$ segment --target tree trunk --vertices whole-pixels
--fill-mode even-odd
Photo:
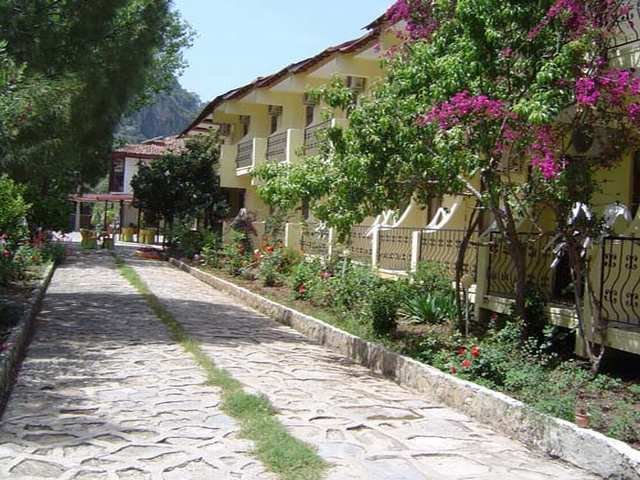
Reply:
[[[455,270],[456,296],[456,305],[459,325],[462,325],[465,320],[465,312],[463,312],[462,297],[461,299],[462,291],[461,281],[464,273],[464,262],[466,254],[471,238],[478,227],[480,218],[477,212],[478,203],[476,203],[476,207],[473,211],[470,218],[468,227],[464,234],[457,256]],[[464,331],[466,335],[468,332]]]
[[[584,302],[591,301],[592,305],[591,311],[593,316],[592,321],[595,326],[594,331],[588,333],[595,333],[596,327],[599,331],[601,324],[601,316],[600,305],[595,304],[588,277],[589,274],[587,265],[581,254],[582,247],[577,244],[574,237],[567,234],[564,239],[567,244],[567,250],[571,271],[572,279],[574,283],[574,297],[576,309],[576,314],[578,322],[578,330],[581,336],[584,348],[591,366],[591,371],[595,376],[598,372],[606,349],[604,345],[604,333],[600,331],[602,343],[599,348],[599,353],[595,353],[592,343],[589,339],[586,329]],[[586,292],[583,291],[583,287],[586,287]]]

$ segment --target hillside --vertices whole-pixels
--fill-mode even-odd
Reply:
[[[124,118],[116,133],[116,138],[119,143],[137,143],[150,138],[172,135],[180,132],[199,114],[202,107],[202,103],[198,95],[187,91],[176,81],[172,89],[165,93],[159,94],[151,104]]]

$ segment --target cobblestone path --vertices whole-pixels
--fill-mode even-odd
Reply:
[[[204,374],[181,348],[171,341],[164,327],[147,307],[145,302],[116,271],[112,257],[95,253],[73,255],[55,274],[38,321],[37,332],[0,425],[0,479],[34,479],[53,478],[65,480],[140,479],[164,480],[273,479],[249,454],[252,445],[238,438],[236,423],[218,410],[219,397],[216,389],[204,385]]]
[[[578,469],[530,451],[522,445],[494,432],[465,416],[379,376],[322,347],[312,343],[296,332],[238,304],[234,299],[163,263],[129,260],[152,290],[218,365],[226,369],[251,389],[266,394],[279,412],[279,417],[295,436],[317,446],[320,455],[335,465],[327,477],[332,480],[494,480],[500,478],[512,480],[579,480],[597,478]]]

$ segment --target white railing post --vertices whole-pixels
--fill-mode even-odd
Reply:
[[[411,259],[410,272],[416,272],[418,264],[420,260],[421,250],[422,230],[412,232],[412,242]]]
[[[301,252],[301,225],[297,223],[287,223],[285,226],[285,238],[284,242],[286,247]]]
[[[372,234],[372,268],[377,268],[379,261],[379,255],[380,245],[379,241],[380,237],[380,229],[379,225],[374,227]]]
[[[336,232],[334,228],[330,228],[329,230],[328,243],[327,254],[328,258],[333,258],[336,234]]]

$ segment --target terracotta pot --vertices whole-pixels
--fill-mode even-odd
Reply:
[[[575,423],[578,427],[583,428],[588,428],[590,423],[590,415],[585,411],[581,409],[580,410],[576,410],[575,417]]]

